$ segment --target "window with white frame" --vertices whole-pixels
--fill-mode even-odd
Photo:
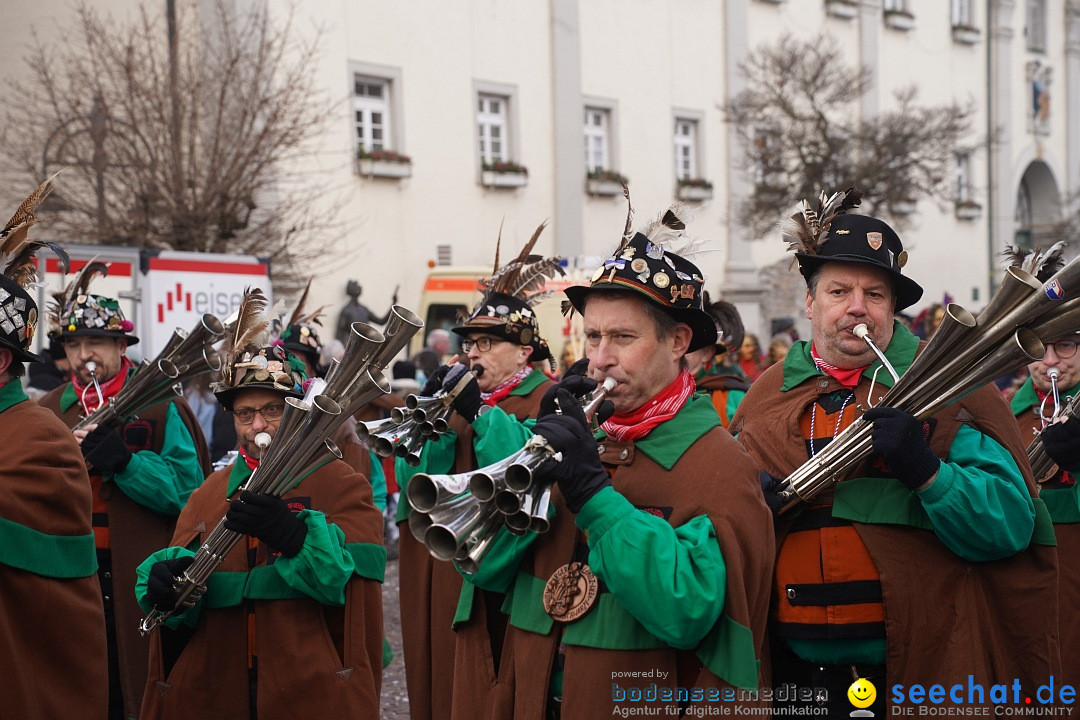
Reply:
[[[674,141],[675,171],[677,180],[699,179],[698,159],[698,121],[690,118],[675,118]]]
[[[610,148],[611,122],[610,111],[606,109],[593,107],[586,107],[584,121],[585,159],[587,173],[612,169]]]
[[[973,0],[951,0],[950,13],[951,25],[954,27],[974,27],[974,13]]]
[[[973,200],[973,194],[971,176],[971,154],[966,152],[956,153],[955,160],[955,202],[960,203],[969,202]]]
[[[387,80],[356,74],[354,78],[353,99],[354,120],[356,131],[356,143],[366,152],[392,149],[392,127],[390,121],[390,112],[391,108],[390,97],[391,83]]]
[[[884,12],[907,12],[907,0],[883,0],[882,7]]]
[[[1043,52],[1046,48],[1046,0],[1027,0],[1026,7],[1026,26],[1025,30],[1027,41],[1027,50],[1035,52]]]
[[[480,159],[484,163],[506,162],[512,160],[508,143],[509,117],[509,97],[495,94],[481,93],[477,95],[477,117]]]

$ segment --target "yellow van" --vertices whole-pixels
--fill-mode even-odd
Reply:
[[[461,316],[467,316],[480,299],[479,280],[491,274],[491,266],[436,266],[430,270],[423,287],[416,312],[425,322],[424,330],[413,337],[409,347],[409,357],[414,356],[425,344],[427,333],[436,328],[453,329],[461,324]],[[572,320],[561,315],[561,302],[566,299],[561,290],[579,282],[566,276],[548,280],[545,289],[554,292],[540,302],[536,308],[541,336],[546,339],[556,360],[560,364],[565,349],[569,346],[575,358],[582,356],[581,319],[576,313]],[[452,334],[455,352],[459,351],[458,336]]]

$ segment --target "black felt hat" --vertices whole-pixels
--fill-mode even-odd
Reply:
[[[877,218],[847,213],[860,204],[862,194],[853,187],[846,191],[835,193],[828,198],[822,193],[818,210],[812,210],[804,200],[783,231],[783,235],[799,262],[800,272],[808,283],[815,272],[827,262],[841,262],[867,264],[885,271],[892,279],[896,292],[896,312],[915,304],[922,296],[924,289],[913,280],[901,273],[908,257],[896,232],[885,222]]]
[[[589,286],[571,286],[564,291],[572,306],[579,312],[583,312],[587,297],[593,293],[609,291],[630,290],[662,308],[665,312],[679,322],[687,324],[693,331],[688,353],[717,342],[717,331],[714,319],[703,310],[703,277],[699,269],[690,261],[652,241],[643,233],[638,232],[597,269]]]

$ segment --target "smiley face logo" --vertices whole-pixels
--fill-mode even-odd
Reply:
[[[865,679],[859,678],[849,686],[847,694],[849,700],[852,705],[857,708],[866,708],[873,704],[876,698],[876,688],[872,683]]]

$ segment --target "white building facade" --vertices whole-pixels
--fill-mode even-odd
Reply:
[[[771,318],[784,314],[803,320],[797,289],[782,297],[765,287],[759,271],[785,255],[778,234],[757,239],[735,221],[737,203],[753,186],[738,166],[741,150],[719,107],[744,86],[738,67],[751,49],[787,34],[810,38],[823,31],[838,39],[848,62],[868,67],[873,82],[855,111],[868,118],[889,107],[896,89],[915,83],[921,103],[972,102],[976,110],[972,152],[958,151],[953,195],[913,206],[902,238],[910,250],[908,270],[926,289],[923,306],[949,295],[972,310],[986,302],[1001,264],[996,254],[1015,239],[1045,243],[1047,230],[1061,219],[1066,200],[1080,189],[1080,0],[550,0],[527,2],[488,0],[388,2],[329,0],[297,7],[301,27],[322,26],[319,85],[340,101],[340,115],[318,145],[318,170],[345,201],[341,220],[349,229],[332,254],[314,263],[313,305],[328,304],[332,326],[349,278],[363,284],[361,301],[381,313],[397,285],[401,304],[409,307],[420,295],[429,264],[490,265],[501,223],[504,255],[518,249],[543,219],[551,222],[538,247],[587,262],[606,255],[617,243],[627,216],[619,181],[627,180],[638,225],[680,197],[702,204],[691,227],[692,234],[712,240],[716,251],[699,257],[708,291],[737,301],[749,329],[767,335]],[[65,2],[42,0],[24,21],[46,36],[71,11]],[[10,47],[0,54],[0,74],[18,74],[21,52]],[[266,0],[272,12],[284,12],[285,0]],[[792,209],[777,207],[777,223]]]

